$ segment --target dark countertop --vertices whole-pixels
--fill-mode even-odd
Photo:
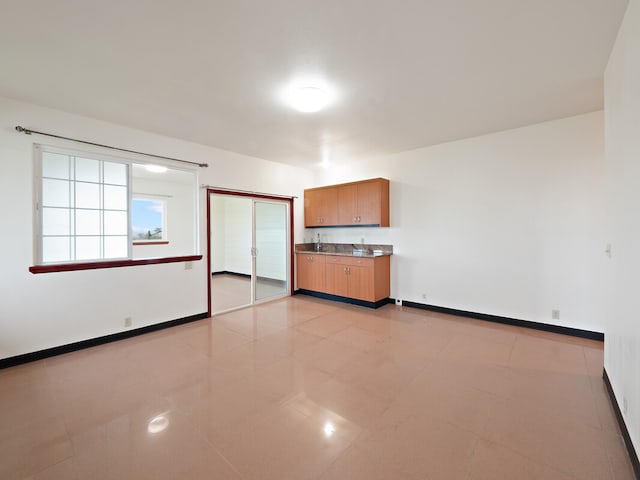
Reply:
[[[295,244],[295,253],[301,253],[338,256],[353,256],[367,258],[373,258],[383,256],[388,256],[393,255],[393,245],[361,244],[343,244],[321,243],[321,251],[316,250],[316,243]]]

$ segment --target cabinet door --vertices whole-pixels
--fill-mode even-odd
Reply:
[[[347,185],[338,187],[338,225],[352,225],[358,223],[357,203],[358,191],[358,186],[354,184],[352,185]]]
[[[321,197],[320,190],[305,190],[304,195],[304,203],[305,223],[305,227],[315,226],[319,225],[321,220],[320,209]]]
[[[325,287],[324,285],[325,281],[324,260],[323,256],[319,255],[301,254],[296,254],[297,262],[297,285],[299,289],[303,289],[315,291],[323,291]]]
[[[326,188],[321,190],[321,208],[320,212],[322,219],[322,225],[338,225],[338,188]]]
[[[326,293],[347,297],[349,296],[348,277],[348,266],[337,263],[327,263],[325,270],[325,289]]]
[[[348,267],[348,297],[368,301],[375,301],[374,276],[374,271],[373,267],[365,266],[357,266],[353,265]]]
[[[358,224],[370,225],[374,224],[376,225],[381,224],[381,205],[382,195],[380,182],[375,181],[365,182],[357,184],[357,213],[356,215]]]
[[[321,189],[305,190],[304,194],[305,212],[305,227],[336,225],[338,216],[338,192],[337,188],[319,188]]]

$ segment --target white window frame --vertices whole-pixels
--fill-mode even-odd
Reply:
[[[34,264],[41,267],[68,266],[97,263],[121,263],[125,261],[144,263],[156,263],[141,259],[134,259],[133,250],[133,243],[140,240],[133,240],[132,223],[132,199],[146,197],[164,200],[163,228],[165,233],[163,242],[168,241],[167,230],[167,202],[158,195],[152,195],[136,194],[132,192],[133,185],[133,165],[158,164],[157,161],[143,160],[105,154],[94,150],[78,150],[71,148],[34,143],[34,176],[34,211],[33,220],[34,242],[33,246],[34,256]],[[43,173],[42,156],[44,152],[91,159],[100,161],[123,164],[127,166],[127,256],[119,258],[102,258],[87,260],[81,259],[43,262],[43,210],[42,205]],[[193,173],[194,177],[194,213],[195,223],[193,251],[176,257],[168,257],[168,261],[182,257],[202,257],[198,254],[199,244],[199,195],[197,170],[189,168],[181,168],[171,165],[166,165],[168,168]],[[162,263],[162,257],[152,257]],[[102,231],[99,236],[105,237]]]

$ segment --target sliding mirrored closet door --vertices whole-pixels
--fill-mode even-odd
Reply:
[[[290,269],[291,255],[290,234],[290,202],[285,200],[263,199],[229,193],[209,193],[209,211],[211,266],[211,313],[215,314],[253,304],[262,301],[288,295],[290,291]]]

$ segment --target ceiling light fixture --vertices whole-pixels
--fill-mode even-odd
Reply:
[[[168,169],[167,167],[158,165],[151,164],[147,164],[146,166],[145,164],[145,169],[150,172],[157,173],[165,173]]]
[[[302,112],[309,113],[320,111],[327,106],[329,99],[328,93],[320,88],[311,86],[306,86],[304,87],[299,87],[291,92],[291,103],[294,108]]]
[[[328,106],[335,98],[335,91],[325,82],[318,79],[307,79],[295,79],[282,93],[283,100],[290,106],[301,112],[308,113],[318,112]]]

